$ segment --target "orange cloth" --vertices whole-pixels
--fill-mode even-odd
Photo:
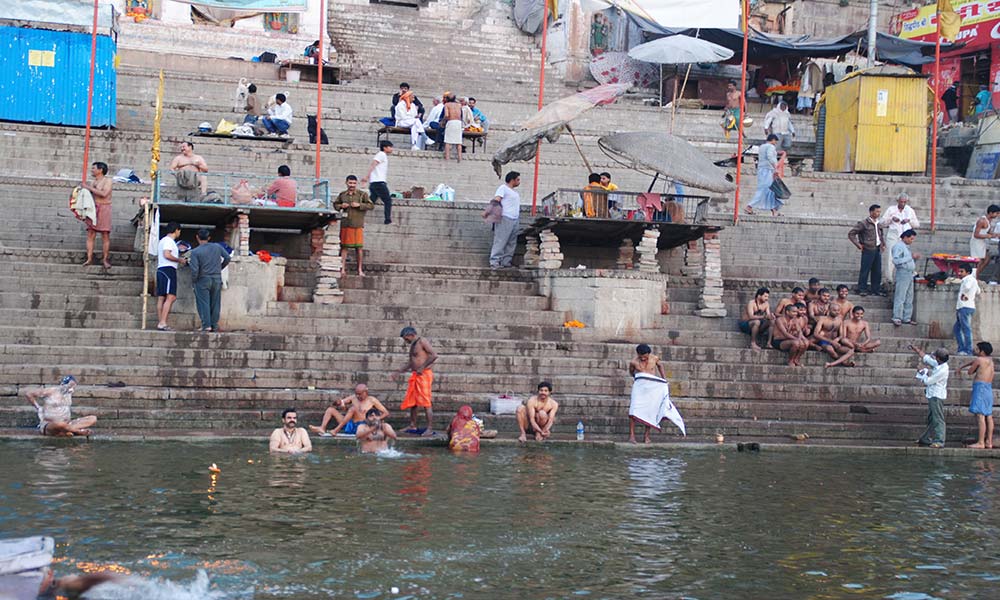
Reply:
[[[340,240],[342,248],[363,248],[363,228],[357,228],[341,226],[340,235]]]
[[[406,105],[408,111],[411,107],[413,102],[414,94],[412,91],[408,91],[400,96],[400,99],[404,101]]]
[[[598,183],[591,183],[586,186],[585,190],[596,190],[599,192],[590,192],[586,191],[583,193],[584,213],[586,217],[591,217],[606,216],[607,208],[607,202],[606,189]],[[599,211],[604,212],[603,216],[598,214]],[[604,210],[601,210],[602,203]]]
[[[449,433],[450,437],[449,448],[454,451],[458,451],[479,452],[479,442],[481,431],[478,423],[473,420],[473,412],[470,406],[464,404],[459,410],[449,427]]]
[[[424,369],[423,373],[418,375],[416,371],[411,372],[411,376],[408,383],[407,391],[401,406],[401,410],[406,410],[417,406],[426,408],[431,406],[431,391],[433,380],[433,372],[429,369]]]

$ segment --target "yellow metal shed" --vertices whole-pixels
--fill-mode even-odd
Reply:
[[[868,172],[923,173],[926,165],[928,130],[928,90],[926,77],[909,71],[905,72],[898,68],[875,67],[861,72],[827,89],[825,93],[826,117],[824,140],[824,170],[830,172]]]

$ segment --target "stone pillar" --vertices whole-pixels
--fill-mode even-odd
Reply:
[[[657,257],[658,248],[657,248],[660,231],[656,228],[651,228],[644,231],[643,236],[637,248],[639,255],[639,271],[644,272],[659,273],[660,269]]]
[[[539,268],[540,256],[540,240],[538,236],[532,235],[526,237],[525,253],[523,260],[523,268],[531,269],[535,269]]]
[[[550,230],[545,230],[539,233],[540,245],[540,253],[538,267],[547,270],[560,269],[564,257],[561,251],[559,240],[556,234]]]
[[[699,309],[695,311],[697,315],[704,317],[718,318],[725,317],[727,313],[723,299],[723,281],[721,271],[721,244],[717,232],[704,233],[703,243],[704,251],[704,260],[702,288],[698,304]]]
[[[317,227],[310,231],[310,247],[311,251],[310,256],[310,266],[316,269],[319,267],[324,245],[325,233],[325,228]]]
[[[315,288],[313,296],[314,303],[321,304],[338,304],[343,302],[343,291],[339,289],[339,279],[344,271],[341,257],[340,234],[340,221],[331,221],[326,228],[322,248],[319,258],[319,262]]]
[[[634,244],[630,237],[623,240],[619,250],[618,258],[616,262],[616,266],[618,269],[629,270],[634,268],[635,249]]]
[[[681,271],[684,276],[695,277],[701,275],[704,262],[704,255],[702,251],[700,240],[694,240],[687,243],[684,253],[684,264]]]
[[[237,216],[236,229],[238,233],[237,245],[234,246],[239,257],[247,257],[250,253],[250,248],[249,241],[250,237],[249,216],[249,212],[241,211]]]
[[[590,48],[590,39],[591,31],[589,23],[592,13],[588,13],[582,8],[579,0],[573,0],[563,16],[566,23],[567,39],[567,56],[564,79],[567,84],[580,82],[586,80],[589,76]]]

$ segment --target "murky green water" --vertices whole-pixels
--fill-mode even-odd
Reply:
[[[1000,598],[1000,532],[998,464],[991,461],[910,457],[670,451],[621,451],[566,447],[486,447],[480,456],[453,456],[443,449],[426,448],[396,459],[358,455],[346,448],[320,444],[317,453],[303,457],[269,457],[264,442],[127,443],[40,441],[0,443],[0,537],[43,534],[57,538],[60,574],[112,565],[147,579],[144,592],[106,591],[96,597],[245,598],[711,598]],[[213,484],[206,467],[215,461],[223,470]]]

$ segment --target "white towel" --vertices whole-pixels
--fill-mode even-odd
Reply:
[[[665,418],[670,420],[681,430],[682,434],[687,436],[683,419],[676,407],[671,402],[669,390],[669,383],[664,379],[643,373],[636,373],[631,393],[631,400],[629,410],[629,416],[659,431],[660,429],[659,423]]]
[[[91,224],[96,224],[97,218],[96,204],[90,191],[79,186],[75,188],[71,197],[70,207],[73,213],[82,221],[90,220]]]

